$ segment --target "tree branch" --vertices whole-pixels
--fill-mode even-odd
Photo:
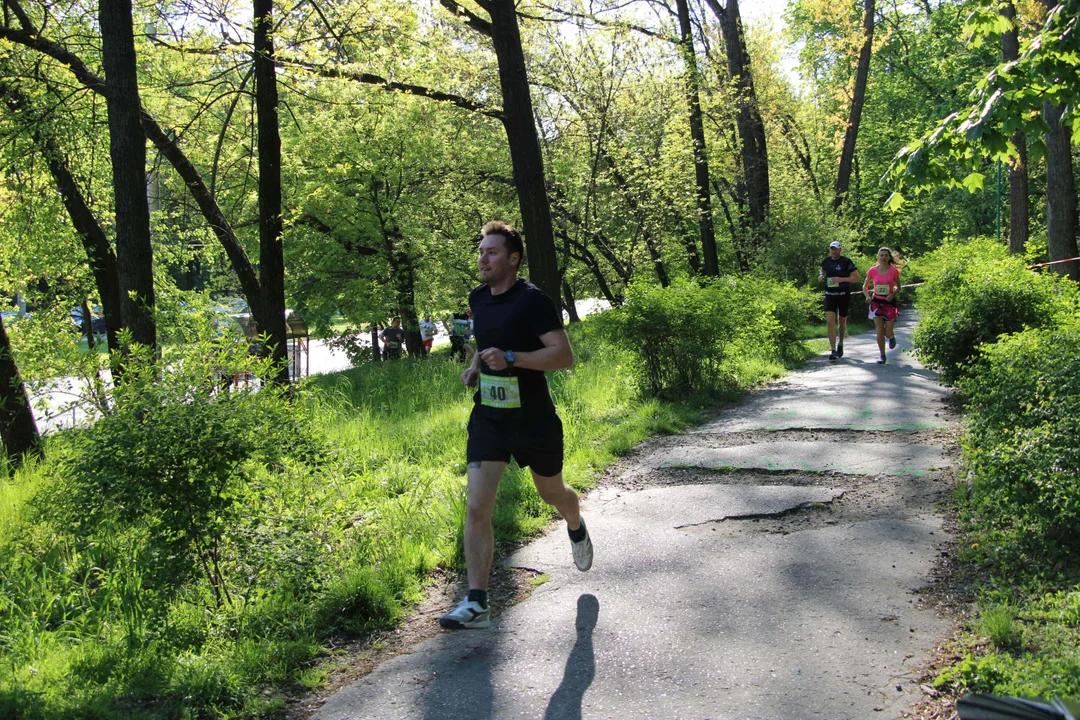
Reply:
[[[440,4],[455,16],[464,18],[467,24],[475,30],[489,37],[493,36],[493,30],[491,22],[480,17],[465,8],[454,0],[439,0]],[[485,7],[482,3],[480,7]]]
[[[416,85],[391,81],[375,74],[352,71],[337,67],[325,65],[317,65],[284,59],[279,57],[276,63],[282,67],[292,67],[305,70],[321,77],[346,80],[380,86],[389,91],[413,95],[451,104],[464,109],[491,117],[500,121],[504,120],[504,111],[459,96]]]

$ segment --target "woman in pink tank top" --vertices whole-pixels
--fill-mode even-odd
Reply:
[[[878,364],[886,364],[885,341],[888,339],[890,349],[895,348],[894,323],[899,313],[896,298],[899,288],[900,271],[894,264],[894,255],[888,248],[882,247],[877,254],[877,264],[867,271],[863,287],[864,294],[870,306],[869,317],[875,321],[878,347],[880,354]]]

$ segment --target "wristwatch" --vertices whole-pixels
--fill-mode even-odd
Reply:
[[[516,358],[514,351],[510,350],[505,352],[505,360],[507,364],[511,369],[514,365]]]

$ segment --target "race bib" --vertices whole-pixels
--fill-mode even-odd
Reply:
[[[395,342],[387,342],[385,346],[389,349],[396,349],[399,347],[399,343]]]
[[[481,403],[489,407],[509,409],[521,407],[520,389],[517,376],[508,377],[491,375],[480,373],[480,382]]]
[[[874,289],[874,294],[881,296],[887,296],[891,291],[891,285],[887,284],[875,284]]]
[[[835,277],[827,277],[827,286],[833,288],[838,287],[839,283],[838,279]]]

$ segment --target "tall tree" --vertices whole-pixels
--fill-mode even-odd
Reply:
[[[763,226],[767,218],[770,200],[769,165],[765,127],[760,110],[754,84],[749,53],[747,49],[738,0],[728,0],[726,6],[715,0],[706,0],[720,24],[726,49],[728,73],[734,94],[736,127],[739,136],[742,171],[744,177],[745,201],[749,211],[751,228],[756,231]]]
[[[0,434],[10,466],[17,469],[27,454],[39,454],[41,450],[41,441],[31,409],[28,396],[12,353],[9,340],[1,317],[0,320]]]
[[[1047,173],[1047,231],[1048,253],[1051,260],[1065,260],[1076,258],[1078,254],[1077,233],[1077,196],[1072,161],[1072,129],[1063,119],[1067,105],[1043,102],[1043,117],[1047,126],[1045,134]],[[1051,266],[1054,271],[1080,282],[1080,261],[1072,260]]]
[[[859,53],[849,117],[845,130],[843,146],[840,159],[833,204],[834,210],[839,211],[847,196],[849,189],[857,137],[864,104],[872,52],[875,20],[875,0],[864,0],[862,30],[863,28],[863,42]]]
[[[1042,115],[1047,127],[1045,134],[1047,173],[1047,231],[1048,253],[1051,260],[1063,260],[1078,257],[1077,231],[1078,212],[1076,187],[1072,161],[1072,124],[1065,121],[1066,110],[1075,114],[1075,104],[1071,108],[1067,102],[1054,103],[1048,100],[1043,102]],[[1071,35],[1076,43],[1078,3],[1059,2],[1055,0],[1038,0],[1049,12],[1071,12]],[[1074,260],[1051,266],[1054,271],[1080,282],[1080,261]]]
[[[453,0],[441,0],[442,5],[467,20],[469,26],[491,38],[498,63],[500,84],[503,100],[503,122],[507,137],[522,220],[530,280],[548,295],[561,311],[560,280],[550,205],[544,175],[544,164],[535,122],[526,66],[514,0],[483,0],[477,4],[489,14],[490,22],[465,9]]]
[[[707,149],[700,102],[700,79],[693,39],[693,29],[687,0],[676,0],[676,5],[680,30],[680,47],[684,63],[684,89],[687,105],[694,156],[698,222],[704,263],[703,273],[708,276],[717,276],[719,272],[717,250],[711,202]]]
[[[281,145],[278,114],[278,94],[273,45],[273,0],[254,0],[254,71],[258,134],[258,161],[259,171],[258,188],[261,302],[263,310],[263,331],[269,338],[270,352],[277,369],[275,382],[287,384],[289,376],[286,364],[287,346],[285,313],[284,270],[281,162]]]
[[[1023,253],[1029,236],[1029,208],[1026,135],[1022,129],[1016,129],[1011,140],[1016,148],[1016,157],[1009,162],[1010,205],[1009,244],[1010,253],[1017,254]],[[1019,59],[1019,35],[1016,23],[1016,9],[1012,0],[1005,0],[1001,7],[1001,14],[1009,20],[1011,28],[1002,34],[1002,61],[1006,63]]]
[[[120,289],[120,303],[123,325],[131,330],[133,341],[156,348],[157,337],[154,307],[153,261],[146,182],[146,137],[140,122],[141,106],[138,87],[131,0],[101,0],[99,8],[103,63],[105,77],[116,221],[117,272]]]

